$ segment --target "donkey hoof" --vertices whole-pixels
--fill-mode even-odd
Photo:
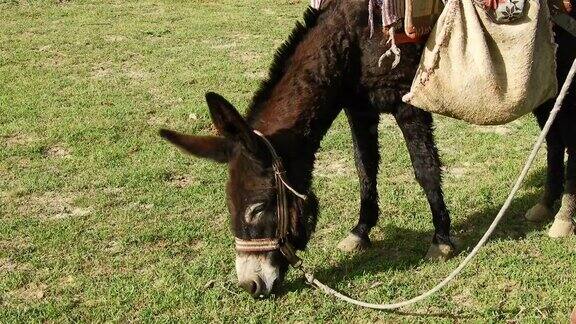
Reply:
[[[350,252],[361,251],[367,249],[371,244],[369,240],[367,239],[362,238],[354,234],[350,233],[346,238],[341,241],[340,242],[337,247],[341,250],[345,252]]]
[[[429,249],[426,255],[426,259],[434,261],[436,260],[441,261],[445,261],[452,257],[454,255],[455,251],[453,247],[451,245],[445,244],[439,243],[441,244],[432,244]]]
[[[547,220],[553,217],[553,215],[551,210],[541,203],[538,203],[535,205],[530,209],[526,212],[525,217],[528,221],[537,222],[539,222]]]
[[[571,218],[556,217],[547,235],[552,238],[558,238],[567,237],[575,234],[576,226]]]

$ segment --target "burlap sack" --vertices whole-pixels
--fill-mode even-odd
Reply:
[[[473,3],[474,0],[449,0],[429,38],[410,92],[403,97],[404,101],[425,110],[482,125],[503,124],[514,120],[531,111],[547,100],[555,96],[557,89],[557,81],[555,75],[555,50],[549,12],[546,1],[526,0],[525,16],[509,24],[497,24],[492,22],[484,10]]]

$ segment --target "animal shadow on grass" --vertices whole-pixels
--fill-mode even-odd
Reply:
[[[432,238],[433,230],[419,231],[392,225],[384,225],[383,230],[382,240],[374,241],[371,248],[360,253],[355,253],[344,259],[338,265],[328,265],[314,269],[315,277],[331,286],[344,281],[349,281],[369,273],[378,273],[387,270],[410,270],[424,261],[424,256]],[[524,189],[536,189],[515,198],[506,214],[492,235],[490,239],[519,240],[525,237],[529,232],[541,230],[548,225],[546,222],[540,223],[527,222],[524,218],[525,212],[537,202],[544,185],[546,170],[542,168],[530,173],[523,186]],[[453,222],[453,231],[457,240],[457,252],[469,253],[486,231],[503,204],[503,200],[496,204],[463,218],[458,222]],[[280,292],[280,296],[288,291],[299,291],[307,287],[302,279],[286,283]],[[455,316],[450,314],[411,314],[451,318]],[[382,215],[381,222],[385,222],[386,215]]]

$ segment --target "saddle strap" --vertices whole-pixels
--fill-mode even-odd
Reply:
[[[559,26],[575,37],[576,37],[576,20],[567,14],[563,13],[559,13],[552,16],[552,20],[555,24]]]

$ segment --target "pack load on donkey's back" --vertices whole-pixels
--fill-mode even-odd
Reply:
[[[460,119],[471,123],[483,125],[505,124],[530,112],[557,94],[557,88],[555,56],[556,46],[552,29],[552,19],[574,33],[576,24],[567,14],[573,9],[569,0],[476,0],[465,1],[455,0],[394,0],[369,0],[369,17],[370,33],[374,32],[374,10],[381,10],[381,26],[388,39],[386,52],[380,57],[379,65],[385,57],[394,56],[393,69],[400,62],[401,53],[398,44],[427,42],[420,63],[409,93],[402,97],[404,101],[424,110]],[[312,0],[312,6],[319,7],[322,1]]]

